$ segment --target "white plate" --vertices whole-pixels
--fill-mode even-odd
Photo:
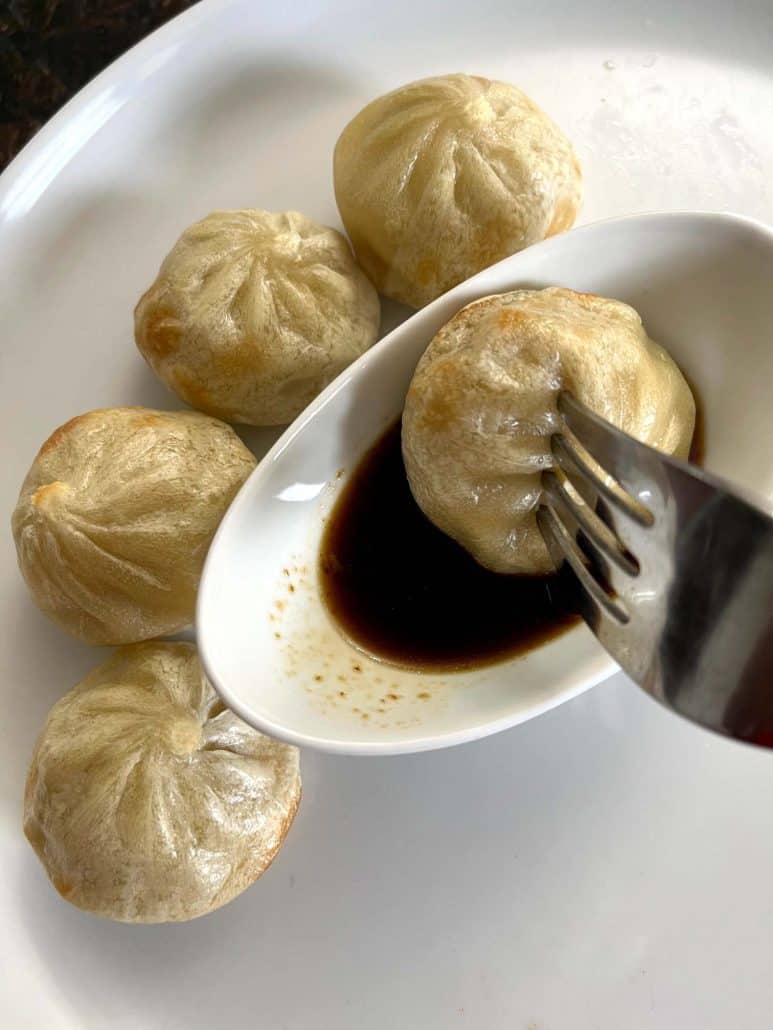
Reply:
[[[348,368],[299,416],[247,481],[225,517],[210,548],[198,597],[197,638],[205,669],[228,705],[256,727],[296,744],[349,754],[391,754],[427,750],[467,742],[528,720],[573,697],[617,669],[583,624],[515,660],[465,672],[430,674],[387,666],[364,653],[338,632],[320,596],[316,565],[325,518],[362,453],[399,414],[417,361],[436,331],[466,304],[481,297],[525,286],[562,285],[632,303],[652,336],[667,347],[696,390],[702,413],[706,467],[773,504],[773,466],[760,465],[758,443],[773,438],[769,393],[773,377],[772,324],[773,228],[730,214],[666,213],[613,219],[557,236],[508,258],[464,282],[410,318]]]
[[[308,754],[304,762],[305,800],[287,845],[261,882],[230,906],[195,924],[139,929],[93,920],[57,899],[20,834],[20,800],[28,755],[47,710],[100,656],[47,624],[25,595],[7,532],[0,552],[3,695],[0,918],[0,1026],[57,1028],[254,1027],[327,1030],[392,1027],[569,1030],[767,1030],[773,1010],[773,892],[771,888],[773,764],[769,756],[713,738],[673,719],[619,678],[519,729],[448,752],[366,761]],[[132,348],[130,309],[180,228],[210,208],[228,206],[298,207],[336,225],[329,155],[339,129],[358,106],[381,90],[417,76],[461,68],[517,81],[566,127],[581,152],[589,185],[583,220],[653,208],[728,208],[773,222],[770,46],[773,12],[767,0],[556,4],[396,0],[362,10],[346,1],[277,3],[205,2],[157,34],[100,77],[46,128],[4,176],[0,188],[0,283],[3,509],[8,513],[35,449],[53,427],[83,408],[120,403],[173,404]]]

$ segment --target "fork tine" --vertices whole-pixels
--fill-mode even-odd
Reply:
[[[562,392],[558,399],[558,408],[573,436],[559,434],[553,438],[553,451],[558,464],[569,474],[575,473],[585,477],[608,502],[639,525],[649,528],[654,522],[653,513],[624,487],[630,483],[630,474],[639,457],[641,463],[650,464],[651,452],[648,448],[622,433],[613,426],[594,414],[567,392]]]
[[[614,509],[630,519],[638,526],[649,527],[653,521],[652,513],[637,501],[613,478],[605,473],[595,458],[579,440],[576,441],[566,434],[562,433],[552,436],[551,447],[555,461],[568,477],[578,477],[588,482]]]
[[[552,509],[546,505],[541,505],[537,512],[537,522],[554,561],[558,566],[566,559],[582,587],[579,594],[582,615],[599,635],[597,627],[605,625],[610,632],[616,632],[630,620],[626,610],[608,594],[591,573],[585,558],[571,535]]]
[[[611,560],[621,571],[629,576],[638,576],[639,566],[637,560],[621,543],[615,534],[577,494],[578,501],[571,496],[570,491],[553,470],[543,473],[542,480],[543,491],[558,518],[575,534],[580,529],[605,566]]]

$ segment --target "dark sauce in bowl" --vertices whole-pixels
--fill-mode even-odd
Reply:
[[[507,576],[485,570],[460,546],[428,522],[411,495],[402,459],[399,420],[395,421],[361,459],[330,514],[321,544],[318,570],[324,602],[345,635],[366,652],[393,664],[435,672],[484,666],[519,656],[565,632],[579,621],[571,604],[572,590],[564,572],[548,577]]]

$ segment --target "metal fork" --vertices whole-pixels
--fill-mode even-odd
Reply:
[[[543,501],[536,518],[556,565],[566,559],[576,578],[579,610],[603,646],[637,684],[672,710],[723,735],[773,748],[773,517],[740,496],[738,490],[696,466],[664,456],[613,427],[565,392],[558,398],[565,429],[552,438],[554,469],[543,474]]]

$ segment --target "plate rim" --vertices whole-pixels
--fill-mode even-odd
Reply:
[[[131,73],[141,61],[170,43],[173,38],[195,33],[202,23],[212,18],[221,9],[239,6],[243,0],[200,0],[177,14],[150,32],[118,56],[86,83],[42,125],[0,173],[0,224],[17,219],[8,203],[20,181],[35,167],[43,167],[60,137],[67,132],[75,115],[103,92],[107,85],[127,84],[131,78]],[[82,138],[81,144],[67,156],[66,161],[57,164],[41,194],[54,182],[63,169],[106,122],[102,122]],[[165,66],[165,62],[154,69],[154,73]],[[132,96],[127,96],[121,106],[130,100]]]

